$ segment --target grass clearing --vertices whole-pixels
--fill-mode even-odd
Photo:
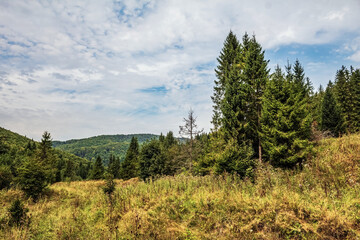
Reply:
[[[104,181],[61,182],[51,185],[44,196],[35,203],[28,199],[18,190],[0,191],[0,221],[1,225],[0,239],[212,239],[360,239],[360,135],[351,135],[336,139],[328,139],[321,141],[315,149],[316,155],[305,164],[302,170],[287,170],[275,169],[264,163],[257,168],[255,183],[230,175],[200,177],[181,175],[173,177],[165,177],[146,183],[133,178],[127,181],[116,180],[116,188],[111,201],[103,192]],[[10,227],[6,225],[7,209],[15,198],[21,198],[28,209],[31,222],[29,227]]]

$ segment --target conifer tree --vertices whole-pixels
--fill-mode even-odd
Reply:
[[[291,167],[298,163],[301,163],[306,157],[309,152],[311,146],[309,141],[310,133],[310,122],[311,124],[310,112],[307,104],[307,100],[304,96],[304,88],[300,88],[299,81],[293,78],[294,74],[289,67],[286,68],[287,72],[285,77],[279,66],[272,75],[270,80],[267,85],[263,99],[261,123],[262,123],[261,134],[265,157],[275,166]]]
[[[259,134],[260,130],[261,106],[261,100],[265,89],[269,71],[267,67],[268,62],[264,56],[265,52],[263,51],[261,46],[256,40],[254,35],[250,40],[246,33],[243,38],[243,48],[240,55],[241,55],[240,64],[242,66],[241,79],[246,85],[247,93],[245,97],[246,101],[246,108],[244,109],[246,113],[246,121],[248,125],[247,135],[247,139],[251,140],[253,144],[253,148],[260,161],[262,157],[261,150],[261,143]]]
[[[36,159],[32,158],[24,161],[21,166],[17,170],[18,175],[16,179],[19,186],[24,191],[27,196],[32,197],[36,201],[49,183],[47,176],[47,172],[42,163],[41,163]]]
[[[116,179],[120,178],[120,172],[121,168],[120,159],[119,157],[115,157],[113,164],[111,170],[112,168],[112,172],[111,172]]]
[[[51,136],[49,132],[45,131],[42,136],[42,138],[40,144],[40,152],[39,156],[41,160],[45,161],[48,160],[49,154],[50,150],[51,152],[52,145],[52,141]]]
[[[99,179],[103,179],[104,175],[104,168],[102,160],[100,156],[97,156],[95,163],[91,172],[90,179],[99,180]]]
[[[88,170],[86,166],[81,162],[80,162],[78,171],[78,175],[84,180],[87,179],[88,175]]]
[[[329,82],[329,83],[325,91],[325,92],[321,106],[321,130],[324,131],[329,131],[335,136],[339,136],[339,135],[342,131],[342,126],[343,122],[341,116],[340,110],[336,102],[333,92],[333,87],[331,82]]]
[[[52,183],[56,181],[56,177],[58,157],[54,152],[52,148],[52,140],[51,136],[49,132],[45,131],[42,136],[42,138],[39,147],[37,151],[37,159],[43,166],[46,173],[48,182]]]
[[[360,69],[353,70],[352,68],[351,73],[350,83],[351,89],[350,93],[351,103],[351,114],[350,112],[351,118],[350,116],[351,121],[350,126],[351,132],[356,132],[360,131]]]
[[[164,174],[165,168],[165,158],[162,152],[160,141],[154,139],[149,142],[143,145],[140,154],[140,177],[145,180],[149,178],[150,177],[156,177]]]
[[[224,98],[221,105],[222,119],[222,125],[224,133],[225,140],[228,141],[234,138],[237,142],[241,142],[246,138],[246,134],[249,125],[246,118],[247,111],[247,98],[249,90],[248,91],[249,86],[245,82],[241,80],[240,76],[241,70],[238,65],[240,63],[239,54],[236,59],[229,72],[224,93]]]
[[[351,116],[352,109],[350,89],[350,73],[346,67],[342,66],[340,70],[338,70],[336,74],[334,91],[335,93],[336,99],[340,107],[341,113],[344,121],[345,131],[350,131],[350,126],[352,121]]]
[[[235,58],[238,54],[237,52],[239,49],[239,42],[235,34],[231,31],[230,31],[225,41],[221,52],[219,57],[217,58],[218,64],[217,68],[215,70],[217,80],[215,80],[214,95],[211,97],[214,104],[213,107],[213,113],[212,122],[214,127],[214,131],[217,131],[221,125],[222,114],[221,107],[222,102],[224,97],[226,82],[228,78],[231,67],[234,63]]]
[[[74,162],[72,161],[73,160],[67,159],[65,163],[66,163],[65,165],[64,174],[64,178],[68,178],[69,180],[73,180],[75,176],[75,169]]]
[[[139,176],[139,145],[136,137],[132,137],[130,145],[127,151],[126,156],[124,161],[121,165],[121,177],[125,180]]]
[[[311,110],[315,126],[320,129],[321,127],[321,119],[322,105],[322,101],[325,93],[323,88],[322,85],[320,85],[318,91],[312,96],[310,101],[312,105],[311,106]]]
[[[164,145],[165,149],[169,149],[169,148],[177,143],[177,141],[175,137],[174,136],[172,131],[169,131],[166,136],[164,140]]]
[[[112,154],[111,153],[109,159],[108,172],[115,178],[119,178],[120,164],[120,160]]]

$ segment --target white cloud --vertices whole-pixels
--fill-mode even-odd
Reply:
[[[194,108],[198,116],[199,126],[210,129],[211,101],[215,62],[227,33],[231,29],[240,36],[245,32],[254,33],[265,49],[277,49],[290,44],[324,44],[338,42],[348,47],[347,53],[351,61],[360,61],[359,45],[342,37],[347,34],[360,36],[360,4],[357,0],[343,1],[327,0],[315,1],[239,1],[235,0],[191,1],[149,1],[51,1],[0,1],[0,67],[4,73],[0,82],[1,105],[0,114],[3,126],[38,139],[42,130],[48,129],[58,140],[104,133],[117,133],[175,131],[190,107]],[[161,86],[167,90],[163,94],[146,93],[140,90]],[[308,64],[310,68],[320,69],[327,66]]]

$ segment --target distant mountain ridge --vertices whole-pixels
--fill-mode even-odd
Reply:
[[[103,135],[80,139],[75,139],[64,141],[53,141],[53,146],[58,149],[68,152],[80,157],[85,158],[89,160],[94,160],[99,155],[102,159],[106,166],[108,162],[111,154],[112,154],[121,159],[124,159],[132,137],[136,137],[140,145],[145,142],[154,138],[158,138],[160,135],[150,134],[118,134],[116,135]]]

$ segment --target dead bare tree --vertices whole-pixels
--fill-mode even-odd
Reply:
[[[183,137],[185,136],[190,138],[190,142],[189,157],[190,162],[189,166],[191,172],[192,170],[193,154],[193,145],[194,139],[195,137],[203,132],[203,129],[199,130],[198,129],[196,122],[197,117],[195,117],[194,112],[190,107],[187,118],[185,118],[182,120],[186,123],[185,124],[184,126],[179,126],[180,130],[179,129],[179,134]]]

